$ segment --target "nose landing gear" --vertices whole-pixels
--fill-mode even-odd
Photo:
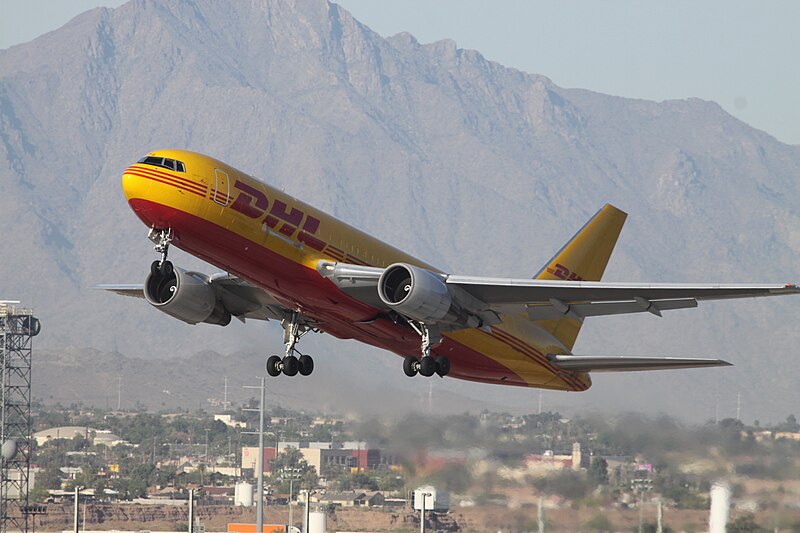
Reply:
[[[284,333],[285,354],[283,358],[277,355],[272,355],[267,359],[266,368],[268,375],[275,377],[282,373],[288,376],[302,375],[307,376],[313,372],[314,362],[311,356],[300,353],[295,347],[302,336],[311,331],[315,332],[319,331],[310,325],[307,319],[300,312],[292,312],[290,316],[281,321]]]
[[[154,243],[154,250],[161,254],[161,261],[154,261],[151,265],[151,273],[155,275],[160,272],[166,275],[171,275],[174,270],[172,263],[167,260],[169,247],[172,240],[172,232],[171,228],[151,228],[148,234],[148,238]]]

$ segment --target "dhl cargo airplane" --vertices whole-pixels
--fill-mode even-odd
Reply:
[[[211,157],[180,150],[156,150],[123,172],[122,185],[130,206],[147,227],[161,259],[154,261],[143,285],[101,285],[97,287],[130,296],[144,297],[154,307],[184,322],[227,325],[232,318],[280,321],[284,331],[285,354],[269,356],[265,368],[270,375],[311,375],[314,359],[297,351],[298,340],[308,332],[325,332],[342,339],[354,339],[402,355],[405,375],[449,376],[480,382],[582,392],[591,386],[589,371],[627,371],[722,366],[730,364],[719,359],[573,355],[571,351],[585,317],[645,312],[660,316],[664,311],[696,307],[698,301],[800,293],[798,285],[769,285],[606,283],[600,281],[627,214],[607,204],[531,279],[482,278],[444,273],[330,216]],[[175,267],[168,260],[168,249],[173,245],[226,271],[209,276]]]

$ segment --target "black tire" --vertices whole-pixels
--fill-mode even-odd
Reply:
[[[156,275],[159,273],[160,269],[160,261],[157,260],[152,262],[151,265],[150,270],[152,275]]]
[[[166,276],[170,276],[174,273],[174,268],[173,264],[169,261],[165,261],[161,267],[161,269],[162,273]]]
[[[433,375],[436,371],[436,365],[435,361],[432,357],[429,356],[421,358],[419,366],[419,373],[425,377],[429,377]]]
[[[267,360],[266,365],[266,369],[268,374],[273,377],[277,377],[281,374],[281,370],[280,366],[281,362],[281,358],[276,355],[271,355]]]
[[[418,372],[416,366],[417,362],[418,362],[416,358],[412,356],[409,356],[404,359],[403,365],[403,369],[406,376],[411,377],[416,376]]]
[[[450,368],[450,362],[447,356],[442,355],[437,357],[435,361],[436,363],[436,372],[440,377],[444,377],[449,374]]]
[[[298,373],[299,369],[299,363],[298,358],[292,355],[287,356],[282,359],[283,366],[283,374],[289,376],[294,376]]]
[[[308,355],[301,355],[298,360],[299,368],[299,373],[303,376],[308,376],[313,372],[314,368],[314,362],[312,357]]]

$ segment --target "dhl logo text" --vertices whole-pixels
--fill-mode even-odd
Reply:
[[[238,180],[232,186],[240,191],[230,208],[251,218],[256,219],[263,217],[262,224],[290,238],[297,232],[297,240],[320,252],[325,248],[326,243],[314,236],[319,229],[320,221],[316,218],[294,207],[290,207],[281,200],[273,200],[271,210],[267,196],[261,191]]]
[[[549,267],[546,270],[547,272],[562,280],[577,281],[583,281],[583,278],[572,272],[568,268],[558,263],[556,263],[555,268]]]

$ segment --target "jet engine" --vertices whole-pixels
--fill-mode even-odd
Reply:
[[[163,270],[159,269],[149,274],[144,285],[144,294],[147,301],[156,308],[178,319],[193,325],[202,322],[224,326],[228,325],[231,319],[231,314],[226,310],[206,276],[198,272],[189,271],[176,267]]]
[[[454,305],[453,298],[444,280],[436,274],[428,270],[404,263],[396,263],[386,268],[378,281],[378,294],[383,303],[404,316],[423,322],[459,322],[463,315],[459,308]]]

